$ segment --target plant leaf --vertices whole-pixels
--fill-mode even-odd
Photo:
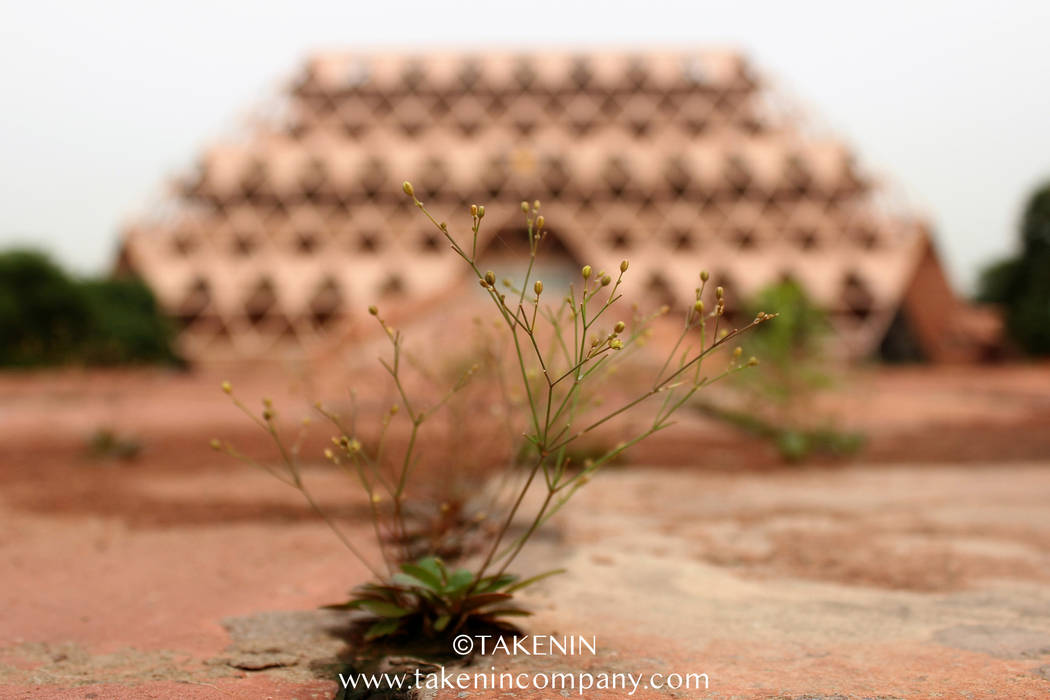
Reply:
[[[447,584],[443,592],[449,595],[454,595],[463,591],[473,582],[474,576],[472,572],[466,569],[456,569],[449,575]]]
[[[556,569],[554,570],[548,571],[516,583],[505,589],[505,593],[513,593],[519,590],[521,590],[551,576],[567,572],[566,569]]]
[[[396,600],[399,589],[385,584],[379,584],[369,583],[354,588],[352,591],[354,598],[392,601]]]
[[[426,565],[428,559],[421,559],[418,564],[402,564],[401,569],[405,574],[422,582],[425,587],[437,590],[441,590],[441,570],[435,565]]]
[[[512,616],[521,616],[521,617],[534,615],[532,612],[518,608],[503,608],[499,609],[489,610],[479,614],[479,617],[492,618]]]
[[[417,576],[409,573],[395,573],[391,579],[394,583],[411,588],[431,589],[433,587],[424,580]]]
[[[447,626],[451,620],[451,616],[447,614],[443,614],[436,619],[433,626],[435,631],[440,632],[444,630]]]
[[[418,577],[429,584],[436,589],[441,589],[447,576],[443,563],[436,557],[431,556],[420,559],[415,565],[408,564],[401,567],[404,572]],[[421,577],[415,569],[420,569],[429,574],[425,577]]]
[[[384,619],[377,622],[370,626],[365,635],[365,640],[372,640],[389,635],[397,630],[400,624],[398,619]]]
[[[405,609],[395,604],[384,601],[363,600],[359,606],[380,617],[387,618],[400,618],[410,614],[411,610]]]
[[[494,603],[510,600],[513,596],[506,593],[487,593],[483,594],[472,595],[464,600],[463,604],[460,607],[460,611],[465,612],[481,608]]]
[[[438,569],[440,573],[440,578],[443,583],[447,582],[449,578],[449,572],[445,564],[441,559],[436,557],[432,557],[434,563]]]
[[[517,576],[510,574],[503,574],[499,576],[491,576],[483,578],[477,590],[480,593],[485,593],[497,591],[513,583],[518,580]]]

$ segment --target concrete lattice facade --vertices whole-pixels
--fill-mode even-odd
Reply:
[[[732,53],[551,53],[498,55],[321,55],[310,61],[283,97],[280,112],[236,139],[206,151],[196,172],[179,179],[164,214],[131,226],[125,235],[120,265],[143,276],[183,325],[182,350],[192,359],[268,357],[290,347],[316,353],[364,317],[369,303],[397,306],[431,298],[462,280],[463,267],[401,192],[400,181],[412,179],[418,195],[454,229],[464,230],[469,203],[486,204],[486,245],[495,253],[521,229],[520,200],[538,198],[563,257],[610,269],[627,256],[634,280],[651,302],[688,304],[701,267],[740,298],[784,277],[794,278],[831,313],[843,353],[861,357],[875,351],[897,313],[906,308],[918,274],[934,292],[919,340],[934,359],[962,359],[973,351],[950,325],[954,302],[921,220],[880,206],[881,190],[860,171],[844,144],[809,132],[740,56]]]

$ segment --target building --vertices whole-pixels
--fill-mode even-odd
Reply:
[[[901,349],[937,361],[973,360],[983,349],[959,321],[963,309],[946,280],[927,228],[918,217],[883,205],[885,190],[862,172],[844,143],[813,132],[739,54],[728,52],[650,53],[540,53],[530,54],[324,54],[311,59],[281,97],[277,112],[229,142],[218,143],[201,155],[197,170],[177,179],[165,207],[125,231],[118,267],[142,276],[182,326],[182,351],[194,360],[266,358],[290,348],[319,353],[365,318],[370,303],[409,309],[463,281],[463,268],[401,192],[400,181],[410,179],[424,202],[452,225],[469,220],[469,203],[486,204],[486,245],[492,255],[514,255],[521,228],[520,200],[540,199],[561,260],[567,265],[613,266],[630,257],[634,279],[651,303],[689,304],[701,267],[739,299],[783,278],[794,278],[831,314],[841,354],[858,358]]]

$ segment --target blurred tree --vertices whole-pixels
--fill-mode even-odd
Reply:
[[[109,365],[136,363],[177,363],[178,359],[173,350],[174,330],[169,320],[162,313],[151,290],[137,278],[87,280],[80,283],[81,292],[91,312],[92,332],[82,348],[83,359],[90,364]]]
[[[71,279],[44,255],[33,251],[12,251],[0,255],[0,365],[19,366],[62,363],[68,361],[73,348],[84,342],[88,335],[91,323],[89,306]]]
[[[982,273],[979,284],[978,301],[1004,305],[1006,327],[1012,338],[1029,353],[1039,355],[1050,355],[1050,182],[1033,192],[1029,200],[1022,220],[1021,233],[1022,250],[1019,256],[991,264]]]
[[[0,366],[37,366],[76,363],[103,365],[146,362],[155,363],[174,363],[179,360],[172,349],[173,329],[160,311],[150,290],[138,280],[75,280],[45,255],[36,251],[16,250],[0,254]]]

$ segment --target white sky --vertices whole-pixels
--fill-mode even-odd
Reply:
[[[26,242],[47,249],[81,272],[101,271],[111,260],[122,221],[150,205],[166,177],[192,163],[199,149],[236,127],[249,109],[265,101],[313,50],[325,48],[405,47],[694,46],[717,44],[740,48],[827,127],[857,148],[863,166],[894,179],[911,204],[931,218],[957,286],[968,288],[981,264],[1014,248],[1016,221],[1027,193],[1050,173],[1050,1],[849,3],[840,1],[716,2],[534,0],[522,3],[313,0],[268,2],[261,0],[59,2],[0,0],[0,246]]]

